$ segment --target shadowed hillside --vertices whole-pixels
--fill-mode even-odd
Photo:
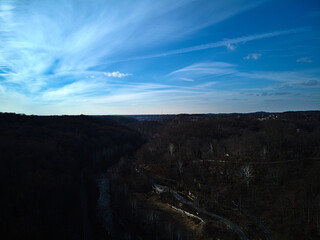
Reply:
[[[0,114],[0,187],[1,191],[0,204],[0,232],[9,239],[106,239],[106,234],[97,216],[97,200],[99,196],[96,180],[98,174],[103,172],[125,155],[131,154],[142,142],[140,135],[136,132],[120,125],[111,119],[100,119],[92,117],[81,116],[44,117],[9,114]]]

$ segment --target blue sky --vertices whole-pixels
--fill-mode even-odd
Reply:
[[[320,110],[320,0],[181,0],[171,1],[136,0],[0,0],[0,111],[33,114],[142,114],[242,112],[302,110]]]

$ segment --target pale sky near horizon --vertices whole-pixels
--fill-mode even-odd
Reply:
[[[174,1],[130,0],[0,0],[0,112],[13,112],[29,114],[144,114],[242,112],[265,111],[320,110],[320,0],[178,0]]]

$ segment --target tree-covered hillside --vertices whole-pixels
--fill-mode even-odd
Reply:
[[[96,180],[98,174],[104,172],[121,157],[130,154],[142,143],[142,139],[138,133],[117,123],[111,119],[100,119],[95,117],[81,116],[55,116],[45,117],[8,114],[0,114],[0,231],[2,236],[8,236],[8,239],[106,239],[106,234],[97,216],[97,200],[99,196]]]
[[[136,229],[142,226],[153,228],[157,224],[157,233],[162,235],[162,239],[200,239],[240,239],[239,228],[248,239],[317,239],[320,235],[320,191],[320,112],[289,112],[275,114],[264,113],[219,115],[179,115],[153,121],[138,122],[135,126],[142,133],[149,137],[149,141],[136,154],[135,165],[128,169],[128,164],[122,167],[125,173],[121,179],[129,189],[123,199],[131,207],[134,202],[145,201],[144,207],[136,207],[133,220],[127,219]],[[169,215],[174,223],[172,228],[167,228],[163,215]],[[148,222],[141,221],[151,212],[157,216]],[[216,215],[234,224],[237,228],[227,227],[225,221],[211,215]],[[149,229],[144,236],[155,237]],[[195,216],[183,214],[182,210]]]

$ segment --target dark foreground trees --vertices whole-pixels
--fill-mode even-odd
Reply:
[[[105,171],[122,156],[130,154],[143,142],[138,133],[123,126],[109,119],[100,119],[92,117],[80,116],[42,117],[7,114],[0,114],[0,228],[1,236],[6,236],[11,239],[109,239],[97,216],[97,200],[99,196],[96,179],[98,174]]]

